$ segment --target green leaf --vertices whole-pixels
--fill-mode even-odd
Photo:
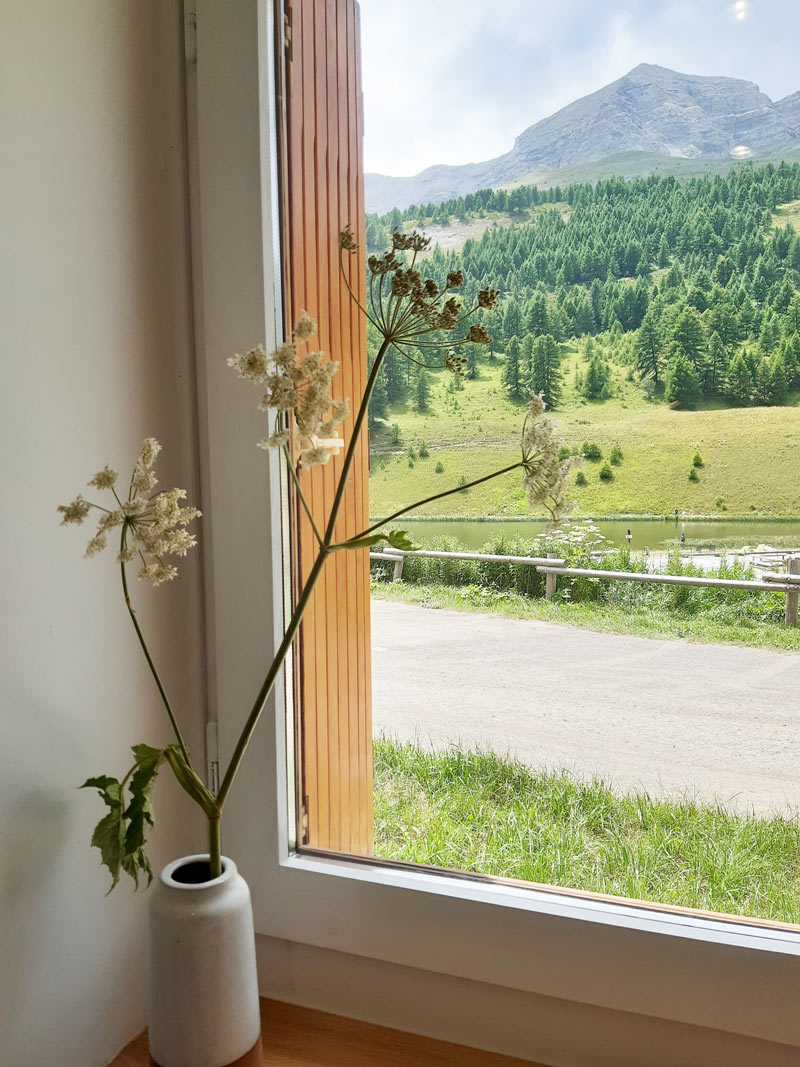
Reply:
[[[136,758],[136,769],[130,779],[129,790],[132,798],[125,811],[125,818],[128,822],[125,838],[125,852],[127,856],[133,856],[143,849],[146,837],[146,825],[152,827],[154,823],[153,794],[159,769],[165,757],[163,750],[152,748],[146,745],[133,746],[133,751]]]
[[[404,551],[413,551],[417,548],[408,537],[406,531],[402,530],[393,530],[386,533],[377,534],[346,542],[346,547],[350,549],[355,549],[367,547],[372,547],[382,541],[386,541],[393,548]]]
[[[413,551],[417,548],[407,535],[407,531],[403,530],[393,530],[388,533],[387,539],[390,546],[396,549],[406,551]]]
[[[101,851],[101,862],[108,867],[112,877],[112,883],[109,893],[118,882],[125,849],[125,834],[122,792],[122,787],[118,780],[105,775],[88,779],[80,788],[97,788],[101,797],[110,809],[109,813],[96,825],[90,844]]]
[[[123,782],[109,776],[99,776],[88,779],[80,788],[96,788],[110,811],[96,826],[90,843],[100,850],[102,863],[108,868],[113,878],[109,893],[118,884],[121,872],[128,873],[138,889],[140,872],[147,876],[147,886],[153,878],[152,867],[144,849],[147,829],[154,825],[153,793],[159,768],[166,757],[165,751],[141,744],[132,747],[136,763],[123,781],[129,781],[130,801],[126,804]]]

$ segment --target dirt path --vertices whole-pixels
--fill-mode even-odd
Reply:
[[[654,795],[688,794],[763,813],[800,809],[800,657],[792,653],[605,634],[533,621],[431,609],[373,600],[372,613],[374,731],[440,748],[456,741],[514,755],[533,767],[564,767],[583,775],[598,774],[622,790],[644,788]]]

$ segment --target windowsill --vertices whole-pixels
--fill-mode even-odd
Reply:
[[[336,874],[387,885],[393,885],[497,905],[570,919],[723,944],[737,945],[800,956],[800,928],[787,924],[752,918],[699,912],[684,908],[673,908],[654,902],[615,899],[597,894],[477,875],[439,868],[433,868],[370,857],[339,854],[304,848],[291,853],[283,864],[323,874]]]
[[[383,1067],[526,1067],[538,1067],[530,1062],[449,1043],[272,1000],[261,998],[261,1012],[265,1067],[362,1067],[379,1064]],[[149,1059],[146,1031],[124,1049],[109,1067],[147,1067]]]
[[[794,930],[643,907],[516,885],[491,884],[470,878],[397,868],[353,858],[286,852],[284,860],[264,871],[266,880],[253,896],[257,932],[274,938],[532,994],[800,1047],[800,1023],[796,1010],[796,991],[800,984],[800,938]]]

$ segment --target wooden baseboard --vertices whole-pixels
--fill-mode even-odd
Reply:
[[[495,1054],[292,1005],[273,1000],[261,999],[265,1067],[538,1067],[530,1062]],[[149,1059],[147,1036],[145,1031],[121,1052],[109,1067],[148,1067]]]

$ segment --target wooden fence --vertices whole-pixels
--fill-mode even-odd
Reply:
[[[394,562],[393,581],[401,580],[405,558],[412,557],[506,563],[534,566],[538,572],[545,575],[545,597],[549,599],[556,593],[558,577],[576,577],[610,581],[631,581],[640,583],[744,590],[754,592],[780,592],[786,594],[785,620],[787,624],[798,626],[798,601],[800,597],[800,556],[791,556],[786,559],[787,574],[772,572],[763,575],[761,580],[726,579],[650,573],[567,567],[566,561],[551,554],[545,557],[512,556],[427,550],[404,551],[388,549],[384,551],[370,553],[370,560],[388,560]]]

